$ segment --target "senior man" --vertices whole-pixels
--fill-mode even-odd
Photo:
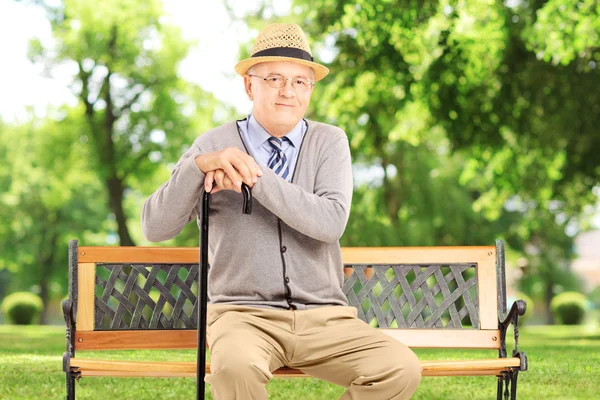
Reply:
[[[352,176],[350,150],[346,134],[338,127],[303,119],[315,84],[328,74],[328,68],[314,62],[304,32],[296,24],[273,24],[266,27],[257,37],[251,57],[238,63],[234,69],[243,77],[246,93],[253,104],[252,112],[247,118],[229,123],[206,132],[198,137],[177,163],[169,179],[146,200],[142,213],[142,231],[149,241],[163,241],[174,237],[192,220],[200,218],[202,190],[211,192],[209,257],[211,261],[208,282],[207,340],[211,355],[211,374],[206,377],[216,400],[243,399],[268,399],[266,386],[275,370],[283,366],[299,369],[309,375],[348,388],[340,399],[407,399],[414,393],[421,379],[421,366],[415,354],[409,348],[358,319],[356,308],[349,306],[343,291],[343,266],[339,241],[348,220],[352,194]],[[240,215],[242,181],[252,188],[254,201],[252,215]]]

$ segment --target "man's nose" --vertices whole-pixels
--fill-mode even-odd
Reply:
[[[295,89],[292,84],[292,80],[286,80],[286,82],[284,86],[280,89],[280,94],[285,97],[294,97],[296,93],[295,94]]]

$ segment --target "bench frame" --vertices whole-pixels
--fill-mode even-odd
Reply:
[[[479,271],[477,287],[479,302],[476,309],[481,316],[480,329],[460,329],[462,335],[477,334],[478,338],[471,346],[467,342],[446,346],[440,343],[434,344],[441,336],[448,333],[448,329],[427,329],[427,334],[423,335],[423,329],[405,328],[381,329],[412,347],[434,347],[479,348],[498,349],[498,360],[481,360],[481,364],[472,360],[467,367],[464,361],[450,361],[422,362],[425,376],[466,376],[489,375],[497,376],[497,399],[516,399],[518,374],[528,368],[527,355],[518,348],[518,318],[526,312],[526,303],[518,299],[507,314],[504,248],[503,241],[497,241],[496,246],[462,247],[394,248],[342,248],[347,278],[357,271],[348,267],[348,263],[371,267],[370,277],[367,271],[368,267],[363,269],[367,280],[371,279],[376,266],[383,264],[389,267],[389,260],[381,258],[383,252],[396,253],[409,258],[408,263],[432,264],[422,259],[423,250],[432,255],[433,262],[446,264],[469,261],[488,266],[484,278]],[[198,265],[198,248],[139,247],[135,248],[111,247],[78,247],[77,240],[72,240],[69,245],[69,297],[62,304],[66,325],[66,351],[63,356],[63,370],[66,375],[67,399],[75,399],[75,383],[82,375],[99,376],[196,376],[196,363],[178,363],[173,373],[134,372],[127,366],[136,363],[128,362],[110,362],[105,373],[98,370],[103,361],[79,359],[75,357],[77,349],[90,349],[88,342],[105,334],[114,336],[116,332],[94,332],[93,308],[78,309],[81,294],[85,297],[84,305],[94,301],[94,292],[84,291],[79,287],[79,280],[84,270],[95,271],[95,263],[160,263],[167,259],[172,263],[191,263]],[[177,334],[178,348],[195,348],[196,329],[166,329],[160,333],[166,336]],[[507,357],[506,338],[509,325],[513,325],[515,347],[512,351],[512,357]],[[293,377],[306,376],[301,372],[287,367],[274,372],[276,377]],[[479,255],[477,260],[465,260],[464,255],[477,249]],[[482,342],[480,332],[487,330],[498,333]],[[118,330],[119,335],[126,336],[128,332],[138,335],[145,331]],[[150,368],[158,368],[169,363],[149,363],[142,363]],[[86,372],[86,365],[94,364],[92,373]],[[485,310],[489,310],[491,304],[497,312],[486,314]],[[76,330],[78,322],[85,329]],[[98,345],[98,350],[111,348]],[[498,294],[491,297],[487,291]],[[446,257],[445,261],[435,257]],[[486,282],[481,292],[482,282]],[[447,254],[456,254],[450,258]],[[78,268],[83,264],[86,268]]]

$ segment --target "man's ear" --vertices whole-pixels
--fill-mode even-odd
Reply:
[[[250,101],[253,101],[252,86],[251,77],[248,75],[244,75],[243,80],[244,78],[244,82],[245,90]]]

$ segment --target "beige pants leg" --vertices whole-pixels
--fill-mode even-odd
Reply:
[[[211,374],[205,378],[210,385],[215,400],[246,399],[267,399],[266,385],[272,376],[271,372],[284,365],[299,369],[312,376],[348,388],[340,399],[378,400],[407,399],[414,393],[421,379],[421,367],[416,356],[409,348],[357,319],[355,307],[326,307],[300,311],[264,309],[240,306],[218,305],[208,305],[208,339],[211,355]]]
[[[422,368],[416,355],[408,347],[365,323],[357,318],[357,310],[353,307],[325,307],[317,310],[296,311],[296,331],[298,339],[292,366],[314,377],[348,388],[339,400],[392,400],[409,399],[416,390],[420,382]]]

